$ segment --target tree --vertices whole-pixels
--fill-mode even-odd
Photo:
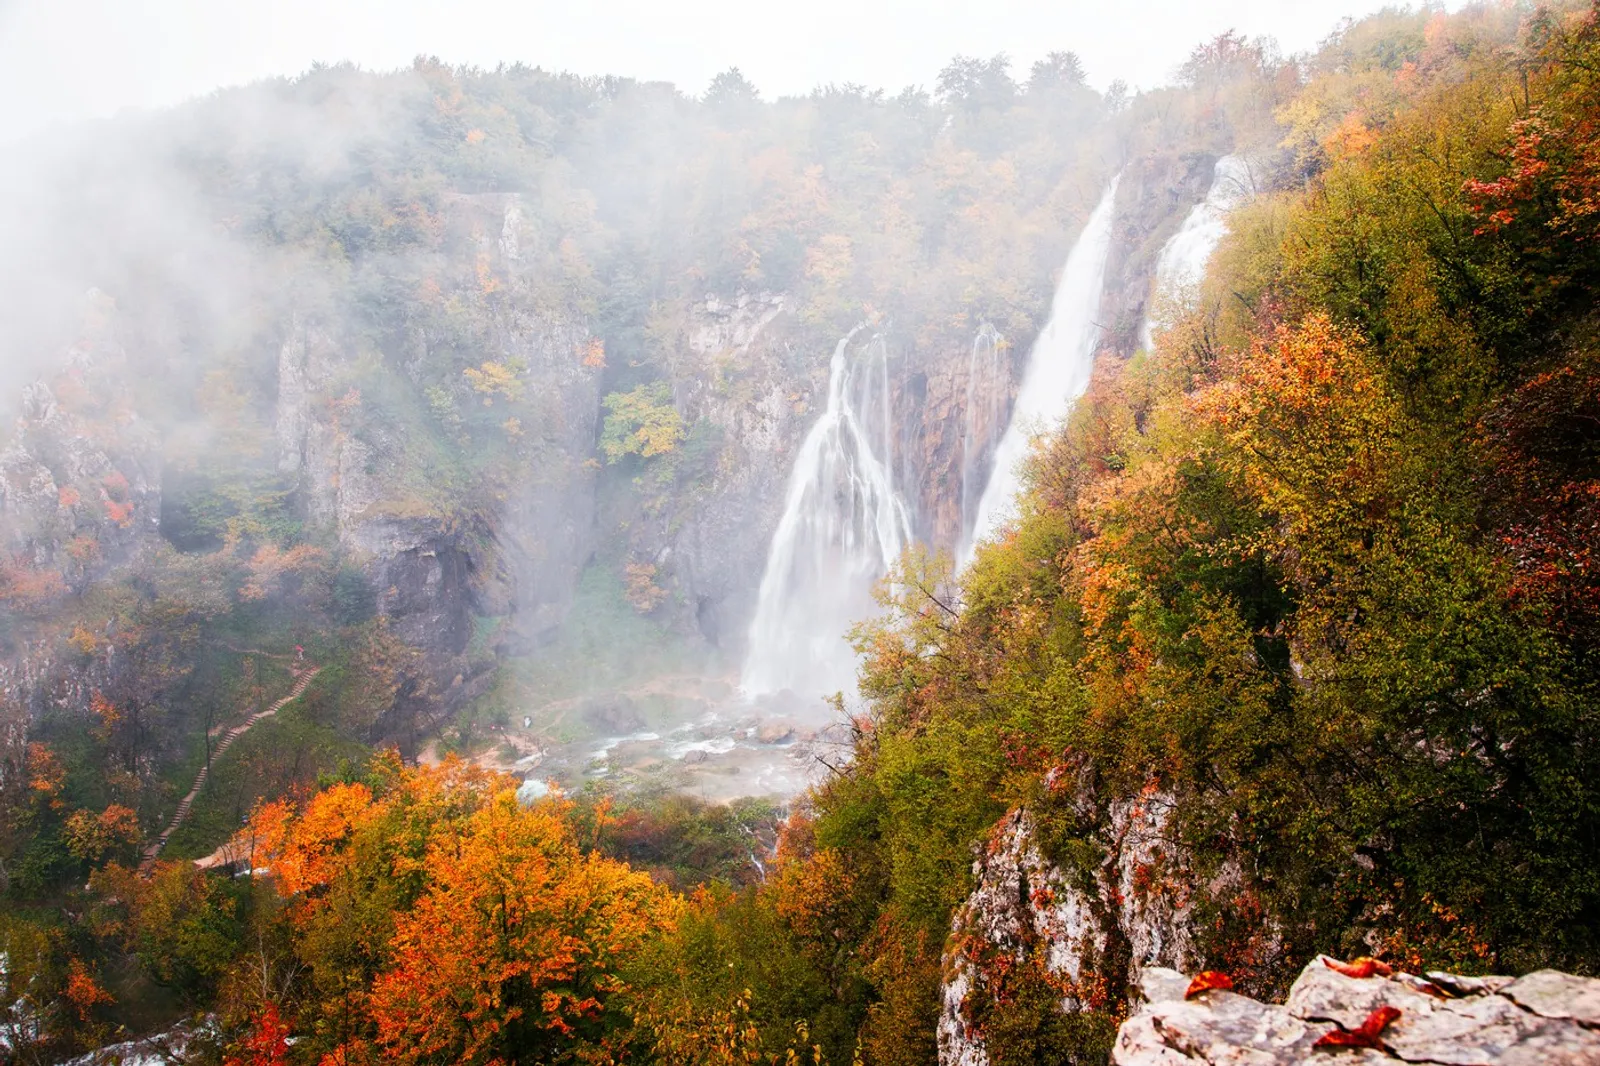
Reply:
[[[759,103],[760,99],[758,90],[741,72],[738,67],[731,67],[713,78],[703,98],[709,107],[727,109],[732,108],[736,109]]]
[[[936,86],[939,96],[949,105],[968,114],[975,114],[985,110],[1007,108],[1014,100],[1018,89],[1009,72],[1011,59],[1002,52],[986,60],[964,56],[956,56],[938,75]]]
[[[1010,59],[1002,53],[985,60],[957,55],[939,74],[936,85],[939,97],[956,118],[960,144],[988,155],[997,154],[1011,137],[1010,125],[1006,119],[1018,98],[1018,87],[1009,72]]]
[[[616,463],[630,454],[648,458],[671,452],[685,436],[684,421],[673,405],[669,386],[664,381],[640,386],[626,393],[611,393],[604,398],[603,404],[607,412],[599,445],[609,463]]]
[[[554,803],[523,811],[508,790],[472,817],[457,838],[440,840],[426,857],[431,883],[415,907],[397,920],[394,962],[374,983],[370,1002],[379,1044],[392,1062],[423,1063],[443,1058],[465,1064],[556,1062],[570,1059],[579,1047],[601,1043],[616,1020],[617,998],[627,989],[619,970],[651,937],[669,928],[675,908],[669,896],[646,876],[612,860],[580,852]]]
[[[86,862],[97,863],[110,856],[119,855],[126,857],[140,840],[140,828],[136,812],[126,806],[111,804],[97,816],[85,810],[74,811],[65,821],[64,834],[67,846],[74,856]]]
[[[149,877],[114,863],[95,873],[90,883],[101,898],[102,929],[115,933],[125,948],[137,956],[145,972],[158,984],[171,989],[190,1003],[204,1003],[232,965],[245,930],[239,888],[226,879],[219,879],[197,869],[190,861],[158,862]]]
[[[527,810],[517,804],[512,780],[451,760],[435,768],[405,768],[390,754],[377,759],[366,780],[335,784],[314,795],[301,811],[282,801],[261,807],[240,842],[258,863],[266,855],[299,955],[310,972],[296,1008],[297,1028],[335,1061],[455,1062],[491,1064],[570,1061],[584,1049],[599,1049],[622,1026],[620,1010],[630,989],[622,973],[649,941],[672,927],[677,897],[626,865],[581,849],[570,828],[570,805],[554,799]]]
[[[1083,86],[1087,78],[1077,53],[1069,51],[1054,51],[1032,65],[1027,88],[1030,93],[1055,89]]]

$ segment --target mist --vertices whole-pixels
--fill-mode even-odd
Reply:
[[[966,557],[1009,507],[1029,435],[1069,409],[1072,396],[1019,396],[1052,313],[1072,315],[1078,392],[1097,358],[1131,354],[1147,334],[1155,263],[1225,153],[1247,154],[1268,172],[1286,161],[1271,122],[1275,101],[1302,73],[1277,42],[1230,32],[1162,59],[1174,84],[1141,93],[1093,73],[1113,52],[962,55],[925,69],[887,61],[868,83],[798,85],[754,48],[766,85],[731,67],[689,93],[665,81],[416,60],[383,72],[345,62],[223,89],[177,105],[36,129],[0,165],[1,404],[21,420],[6,527],[17,566],[81,595],[109,582],[165,597],[149,566],[261,571],[264,559],[297,559],[271,588],[249,576],[221,622],[303,647],[309,638],[358,649],[395,680],[338,733],[425,760],[456,749],[531,779],[547,773],[569,785],[641,774],[713,797],[795,792],[854,702],[850,627],[877,616],[873,593],[908,549]],[[102,537],[94,513],[52,501],[97,494],[112,474],[143,487],[139,536]],[[1116,220],[1066,312],[1055,285],[1105,189],[1118,189]],[[116,433],[62,415],[86,379],[142,442],[123,457]],[[8,17],[30,33],[58,18],[24,7]],[[942,37],[895,38],[922,63]],[[1121,23],[1089,20],[1070,36],[1094,41]],[[928,87],[875,87],[902,70]],[[116,542],[84,563],[73,544]]]
[[[1425,963],[1533,973],[1537,1002],[1591,997],[1572,976],[1596,971],[1595,717],[1596,317],[1600,5],[1192,3],[850,6],[391,4],[28,3],[0,11],[0,611],[0,1059],[27,1063],[467,1061],[1148,1062],[1197,1047],[1232,1056],[1246,1011],[1289,1057],[1321,1047],[1434,1048],[1471,1040],[1594,1049],[1580,1012],[1517,1000],[1527,979],[1403,975]],[[1482,1007],[1508,1023],[1466,1033],[1453,1022]],[[1308,1014],[1304,990],[1357,1004]]]
[[[1083,57],[1090,83],[1103,90],[1115,80],[1150,89],[1167,82],[1195,43],[1232,29],[1249,37],[1271,35],[1290,53],[1312,48],[1342,17],[1358,17],[1384,6],[1375,2],[1301,4],[1275,0],[1193,3],[1153,0],[1131,7],[1016,2],[978,8],[964,4],[826,4],[799,18],[718,1],[664,6],[619,2],[573,8],[559,5],[509,5],[482,0],[441,9],[414,2],[376,4],[352,0],[232,5],[225,9],[185,0],[130,6],[86,0],[55,3],[15,0],[0,10],[0,80],[6,100],[31,102],[0,112],[0,143],[61,120],[109,116],[125,108],[165,107],[231,85],[301,72],[312,64],[349,61],[377,71],[402,67],[420,53],[487,68],[517,62],[590,75],[623,74],[643,80],[672,82],[691,95],[703,92],[715,74],[737,64],[769,98],[804,95],[818,85],[854,83],[896,91],[906,85],[932,86],[942,65],[954,54],[1009,54],[1024,68],[1052,49],[1071,48]]]

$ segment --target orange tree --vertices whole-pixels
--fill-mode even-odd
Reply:
[[[403,768],[394,755],[385,755],[364,780],[333,784],[297,809],[282,801],[259,808],[241,842],[270,872],[283,904],[276,920],[287,930],[294,954],[280,968],[305,975],[291,982],[235,982],[235,988],[288,988],[281,1004],[239,1002],[239,1012],[252,1017],[275,1004],[296,1033],[295,1058],[333,1063],[368,1061],[498,1063],[571,1061],[600,1053],[620,1028],[629,987],[620,974],[651,939],[674,924],[679,901],[647,876],[580,847],[571,829],[569,803],[553,799],[528,810],[517,805],[511,780],[452,760],[436,768]]]

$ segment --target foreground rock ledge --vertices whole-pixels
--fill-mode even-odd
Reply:
[[[1402,1062],[1448,1066],[1593,1066],[1600,1063],[1600,982],[1546,969],[1520,977],[1465,977],[1431,972],[1426,979],[1400,972],[1388,977],[1353,978],[1334,971],[1320,955],[1303,970],[1283,1005],[1266,1004],[1230,991],[1208,991],[1186,1000],[1189,978],[1172,969],[1150,968],[1139,982],[1146,1004],[1122,1025],[1111,1059],[1118,1066],[1274,1066],[1314,1062],[1331,1066]],[[1381,1031],[1382,1049],[1312,1048],[1318,1039],[1335,1028],[1357,1029],[1374,1010],[1386,1006],[1400,1010],[1399,1016]]]

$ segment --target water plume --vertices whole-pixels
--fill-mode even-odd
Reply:
[[[895,433],[891,413],[887,345],[880,334],[857,346],[853,342],[864,326],[858,326],[838,342],[831,360],[826,407],[799,448],[786,488],[784,509],[769,549],[740,685],[753,698],[785,691],[814,695],[854,688],[856,659],[844,636],[851,625],[872,613],[871,591],[911,541],[910,513],[894,486],[892,468]]]
[[[966,541],[958,556],[963,563],[969,562],[977,543],[993,535],[1014,513],[1015,501],[1021,486],[1021,469],[1033,433],[1058,425],[1088,385],[1102,328],[1097,318],[1103,292],[1106,264],[1112,240],[1112,223],[1118,179],[1112,179],[1086,224],[1065,264],[1052,303],[1050,318],[1034,343],[1007,429],[995,452],[993,467]]]

